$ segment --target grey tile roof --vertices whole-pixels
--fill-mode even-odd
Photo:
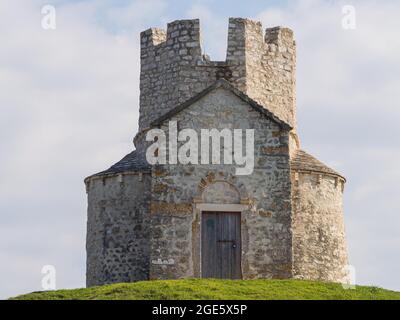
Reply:
[[[314,157],[304,151],[299,149],[295,153],[291,160],[291,170],[307,171],[311,171],[316,172],[325,173],[338,176],[344,179],[346,178],[339,173],[334,170],[330,168],[320,161]]]
[[[112,166],[108,169],[104,171],[98,173],[91,176],[90,177],[107,175],[125,172],[137,172],[150,171],[151,167],[145,160],[138,156],[136,150],[134,150]]]
[[[128,154],[119,161],[113,165],[108,169],[95,174],[87,178],[99,176],[103,176],[107,175],[120,173],[125,172],[147,172],[151,170],[151,167],[145,160],[138,157],[136,150],[135,150]],[[299,149],[295,153],[291,160],[291,170],[307,171],[311,171],[316,172],[325,173],[338,176],[344,179],[346,178],[343,175],[330,168],[314,157],[304,151]]]

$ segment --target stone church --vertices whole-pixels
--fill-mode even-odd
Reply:
[[[199,20],[179,20],[169,23],[166,30],[154,28],[141,32],[140,112],[139,130],[134,139],[135,149],[107,170],[85,178],[88,200],[87,241],[87,286],[118,282],[128,282],[151,279],[204,278],[254,279],[259,278],[296,278],[339,282],[346,281],[347,252],[342,209],[342,197],[345,181],[344,177],[301,149],[296,126],[296,46],[292,32],[289,28],[278,27],[263,29],[260,22],[233,17],[229,21],[226,61],[212,61],[202,52]],[[188,164],[172,163],[150,165],[145,154],[150,144],[146,136],[149,131],[156,128],[167,132],[170,121],[176,122],[179,130],[192,129],[198,132],[203,129],[254,129],[254,168],[250,175],[236,175],[236,164]]]

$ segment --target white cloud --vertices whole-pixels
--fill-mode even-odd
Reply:
[[[26,1],[10,0],[0,2],[0,35],[2,42],[0,53],[0,135],[1,139],[0,176],[0,244],[0,267],[0,298],[39,289],[42,264],[53,264],[57,267],[59,287],[84,286],[85,260],[86,196],[84,190],[83,177],[106,168],[132,149],[131,139],[137,130],[139,82],[139,32],[159,22],[158,26],[165,28],[165,23],[181,16],[163,0],[133,1],[127,5],[113,5],[111,1],[57,2],[57,30],[45,31],[40,26],[42,1]],[[304,148],[323,160],[330,160],[348,179],[345,195],[345,209],[351,261],[356,266],[358,281],[399,289],[400,283],[396,268],[400,263],[396,253],[400,246],[397,189],[400,157],[398,145],[400,110],[397,106],[399,100],[400,42],[396,34],[399,29],[399,3],[388,1],[353,1],[357,14],[357,30],[345,32],[341,27],[341,1],[293,1],[286,7],[269,9],[256,15],[266,26],[286,25],[294,28],[298,45],[298,106],[299,130]],[[206,51],[214,59],[224,60],[228,21],[214,12],[210,6],[197,2],[188,6],[185,17],[201,19]],[[226,8],[230,12],[235,12],[235,8]]]
[[[1,261],[8,261],[0,265],[0,297],[39,289],[41,275],[40,271],[42,264],[56,264],[60,270],[58,274],[61,286],[84,286],[86,210],[86,197],[83,182],[84,177],[107,168],[133,149],[132,139],[137,130],[139,90],[139,33],[150,18],[159,15],[163,7],[161,1],[149,1],[107,11],[106,3],[93,1],[56,5],[57,15],[57,29],[49,32],[41,28],[41,1],[9,1],[0,7],[3,14],[0,29],[2,48],[0,52],[0,104],[1,108],[0,129],[2,144],[0,182],[2,228],[1,233]],[[107,22],[125,30],[115,32],[104,27]],[[107,20],[97,21],[102,12],[107,12]],[[160,7],[159,11],[150,9],[154,3]],[[138,14],[147,7],[146,15]]]

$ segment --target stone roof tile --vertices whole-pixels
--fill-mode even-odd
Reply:
[[[125,172],[140,172],[149,171],[151,168],[149,164],[145,160],[138,156],[137,151],[135,150],[128,154],[119,161],[106,170],[93,175],[87,178],[91,178],[97,176],[102,176],[111,174],[115,174]]]
[[[345,177],[339,173],[334,170],[330,168],[320,161],[314,157],[302,150],[298,149],[295,153],[291,160],[291,169],[293,170],[306,171],[310,171],[330,174],[331,175],[335,175],[341,177],[345,180]]]

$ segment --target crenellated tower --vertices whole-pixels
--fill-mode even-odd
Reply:
[[[140,36],[141,51],[139,131],[134,140],[135,149],[109,168],[85,179],[88,201],[87,240],[87,286],[110,283],[158,279],[203,278],[253,279],[262,278],[293,278],[339,282],[346,281],[347,254],[342,203],[345,178],[300,148],[296,130],[296,46],[292,30],[280,27],[263,29],[261,22],[232,17],[229,21],[226,57],[225,61],[212,61],[202,52],[199,20],[179,20],[169,23],[166,30],[154,28],[142,32]],[[180,128],[193,130],[199,137],[204,129],[254,131],[253,169],[248,175],[237,175],[234,163],[171,163],[152,165],[146,159],[148,129],[160,129],[169,134],[169,121],[177,122]]]
[[[261,23],[241,18],[229,18],[227,53],[225,61],[211,61],[203,54],[201,46],[201,31],[198,19],[190,20],[178,20],[168,24],[167,31],[160,29],[152,28],[141,33],[140,111],[139,130],[145,129],[150,126],[151,122],[174,107],[194,96],[221,78],[228,80],[240,90],[261,104],[266,106],[279,117],[296,128],[295,95],[296,49],[291,29],[281,27],[269,28],[264,32]]]

